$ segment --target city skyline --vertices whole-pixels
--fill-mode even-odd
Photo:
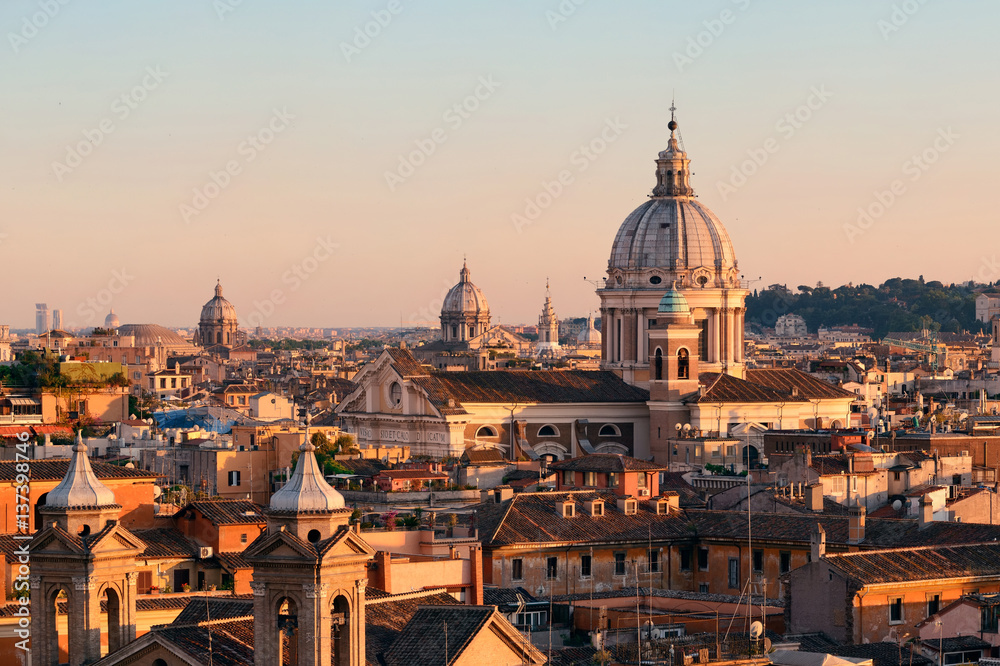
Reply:
[[[718,215],[732,236],[741,272],[756,284],[878,283],[895,276],[952,282],[1000,280],[1000,267],[989,244],[971,242],[991,231],[987,199],[996,140],[990,120],[999,93],[980,84],[993,73],[986,30],[998,8],[978,2],[960,12],[932,3],[850,2],[824,8],[743,0],[700,6],[640,2],[624,8],[589,2],[515,3],[473,10],[451,2],[431,9],[396,1],[332,8],[310,1],[276,8],[223,0],[213,3],[178,2],[164,8],[11,2],[0,9],[9,47],[2,51],[9,89],[4,168],[6,221],[0,228],[5,265],[24,282],[0,301],[13,328],[29,328],[37,301],[62,310],[65,326],[95,326],[112,306],[125,322],[192,328],[219,278],[243,325],[325,327],[431,325],[467,254],[473,281],[486,293],[495,323],[531,323],[542,309],[547,277],[558,316],[583,316],[599,307],[591,280],[605,276],[608,248],[623,218],[647,197],[655,181],[653,160],[666,143],[673,99],[699,200]]]

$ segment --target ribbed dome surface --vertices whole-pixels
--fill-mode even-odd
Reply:
[[[223,297],[221,284],[217,284],[215,290],[215,296],[203,306],[200,318],[200,322],[209,324],[214,323],[231,321],[235,322],[237,319],[236,309],[230,302]]]
[[[45,505],[49,507],[66,508],[83,508],[116,506],[116,499],[113,491],[98,480],[93,471],[86,453],[88,448],[78,433],[77,441],[73,448],[73,455],[66,475],[55,488],[48,492]]]
[[[119,335],[126,336],[135,336],[135,345],[141,347],[154,346],[160,343],[167,347],[186,347],[190,344],[176,333],[162,326],[154,324],[125,324],[117,327]]]
[[[460,282],[450,289],[444,300],[442,307],[442,314],[485,314],[489,312],[489,307],[485,297],[479,288],[470,281],[470,272],[464,264],[460,274]]]
[[[684,295],[673,286],[665,293],[660,302],[658,308],[658,313],[667,314],[671,314],[686,315],[690,314],[690,307]]]
[[[290,480],[272,496],[269,506],[274,511],[302,513],[307,512],[322,512],[345,508],[344,497],[327,483],[314,455],[315,448],[309,441],[308,429],[305,436],[307,442],[300,447],[300,454],[294,471]]]
[[[684,197],[651,198],[632,212],[621,225],[614,241],[608,268],[630,270],[658,268],[674,272],[682,271],[687,272],[703,267],[715,271],[723,271],[736,267],[736,258],[729,235],[720,221],[710,210],[695,199]]]

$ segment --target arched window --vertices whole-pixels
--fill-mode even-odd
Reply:
[[[121,605],[119,595],[115,589],[109,587],[104,590],[106,602],[106,621],[107,649],[102,648],[102,656],[118,650],[123,646],[121,627]]]
[[[538,437],[558,437],[559,433],[558,429],[552,425],[543,425],[538,431]]]
[[[468,336],[469,334],[469,338],[471,338],[475,337],[475,328],[474,326],[470,326]]]
[[[477,438],[482,437],[497,437],[497,431],[490,426],[483,426],[478,429],[476,436]]]
[[[349,600],[344,595],[338,595],[334,600],[331,608],[332,622],[332,654],[335,664],[351,664],[351,650],[350,627],[351,612]]]
[[[222,335],[221,331],[220,331],[216,333],[216,343],[221,345],[222,341]]]
[[[660,348],[657,348],[655,352],[655,380],[663,380],[662,372],[663,368],[663,363],[662,352]]]
[[[598,434],[602,437],[620,437],[621,433],[619,429],[616,425],[612,424],[604,424],[600,429]]]
[[[287,664],[298,664],[298,651],[297,638],[298,628],[297,605],[292,599],[285,597],[277,602],[277,621],[276,626],[279,655],[278,663]]]
[[[683,348],[677,351],[677,377],[680,379],[688,379],[690,375],[689,358],[689,351]]]
[[[454,339],[458,337],[458,328],[456,325],[452,325],[451,328],[451,338]]]

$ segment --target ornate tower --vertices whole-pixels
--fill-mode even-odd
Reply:
[[[38,664],[49,666],[61,663],[57,627],[57,607],[65,603],[68,614],[68,663],[72,666],[88,664],[101,659],[101,633],[107,632],[109,652],[113,652],[135,639],[136,581],[135,561],[145,548],[145,544],[118,523],[120,509],[113,492],[96,478],[86,454],[87,448],[78,435],[66,476],[46,497],[46,503],[38,509],[44,522],[29,546],[31,562],[30,594]],[[102,621],[101,599],[107,599],[106,627]]]
[[[667,450],[669,439],[676,435],[677,425],[688,422],[689,410],[682,401],[683,397],[698,390],[699,357],[698,344],[701,328],[693,323],[691,311],[686,299],[673,285],[670,290],[663,296],[657,309],[656,318],[651,320],[648,334],[650,375],[650,449],[657,463],[666,464],[671,460]]]
[[[490,313],[487,301],[481,290],[471,282],[469,268],[463,263],[459,283],[450,289],[443,302],[440,318],[443,342],[451,344],[461,344],[484,333],[490,326]]]
[[[365,666],[365,590],[368,563],[376,552],[348,526],[350,511],[344,507],[343,497],[327,484],[316,460],[307,428],[294,473],[288,483],[272,496],[266,515],[268,529],[245,551],[245,556],[254,566],[253,583],[255,626],[255,666],[280,666],[285,663],[302,666],[326,666],[332,663],[338,666]]]
[[[612,370],[631,383],[644,386],[650,381],[651,371],[646,354],[649,345],[650,321],[657,318],[657,305],[668,285],[674,284],[686,297],[695,324],[700,330],[697,349],[704,369],[743,377],[743,322],[746,291],[742,286],[732,243],[723,225],[711,211],[697,200],[690,183],[690,160],[680,145],[672,109],[668,146],[656,158],[656,184],[649,199],[630,214],[620,226],[612,248],[605,285],[597,292],[601,300],[602,334],[602,368]]]
[[[540,356],[554,356],[556,352],[560,350],[559,337],[559,323],[552,304],[548,280],[546,286],[546,295],[545,300],[538,324],[538,336],[537,349]]]

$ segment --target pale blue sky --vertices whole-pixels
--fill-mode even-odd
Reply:
[[[617,226],[652,188],[655,153],[664,147],[672,89],[699,197],[720,216],[732,236],[742,271],[767,283],[876,282],[898,275],[957,281],[975,276],[997,281],[995,204],[998,47],[991,31],[1000,18],[1000,5],[989,2],[718,0],[710,2],[587,0],[562,22],[551,22],[560,2],[400,2],[401,12],[388,14],[389,2],[178,0],[167,2],[8,0],[0,4],[1,45],[0,257],[15,286],[0,296],[0,319],[16,327],[33,325],[33,303],[45,301],[71,324],[97,324],[91,306],[112,303],[124,322],[192,326],[218,275],[245,324],[324,326],[388,325],[434,318],[444,289],[457,280],[463,253],[498,322],[535,321],[549,276],[557,314],[583,316],[599,302],[584,278],[602,276]],[[517,229],[511,219],[566,169],[573,180],[530,225]],[[413,173],[390,189],[386,177],[419,142],[436,147]],[[771,146],[767,160],[735,192],[721,187],[749,154]],[[365,47],[345,58],[343,49],[374,13],[392,18]],[[866,228],[856,227],[859,206],[878,211],[877,195],[897,182],[898,197]],[[573,154],[618,119],[612,142],[592,161]],[[799,127],[778,123],[818,91],[824,91]],[[76,166],[67,154],[86,133],[101,140]],[[238,171],[218,193],[210,178],[230,162]],[[700,38],[705,48],[679,67],[677,57]],[[905,162],[925,151],[936,161],[924,171]],[[447,111],[478,91],[467,118]],[[193,191],[217,194],[200,211]],[[243,142],[262,131],[268,145]]]

